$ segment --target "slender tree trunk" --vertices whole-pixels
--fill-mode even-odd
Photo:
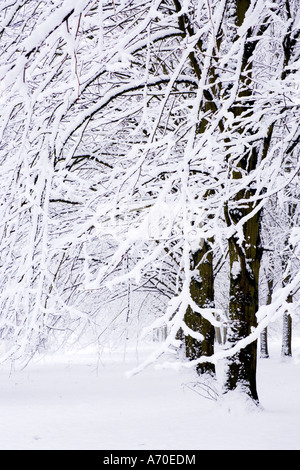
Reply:
[[[263,358],[269,358],[268,343],[268,331],[267,326],[263,331],[260,336],[260,357]],[[269,279],[267,283],[268,287],[267,300],[266,304],[269,305],[271,304],[273,291],[273,287],[274,281],[273,283],[273,278]]]
[[[292,318],[290,314],[286,312],[283,316],[283,320],[282,341],[281,355],[284,359],[284,357],[292,357]],[[292,295],[289,295],[287,299],[287,303],[292,303],[293,297]],[[289,276],[284,280],[283,285],[285,285],[289,282],[290,278],[290,276]]]
[[[195,273],[190,286],[190,291],[192,299],[196,302],[199,307],[212,307],[214,304],[214,299],[213,254],[211,248],[207,242],[203,242],[203,247],[193,254],[193,266]],[[211,323],[200,315],[196,313],[189,307],[186,312],[185,317],[185,324],[194,331],[199,332],[203,335],[204,340],[200,342],[188,335],[185,338],[185,349],[186,357],[192,360],[205,356],[211,356],[214,351],[215,330]],[[215,365],[208,362],[197,365],[197,371],[199,374],[208,373],[212,375],[215,373]]]
[[[267,326],[263,331],[260,336],[260,357],[265,359],[269,358],[268,345],[268,331]]]
[[[283,317],[283,331],[282,342],[281,357],[292,357],[292,319],[291,315],[286,312]],[[288,204],[288,215],[291,226],[293,226],[297,206],[293,201]],[[283,272],[287,269],[288,262],[289,257],[287,255],[286,250],[292,250],[293,247],[289,246],[288,238],[285,243],[285,250],[282,262],[282,266]],[[290,274],[288,274],[283,281],[283,286],[286,286],[290,281]],[[287,303],[292,303],[293,299],[293,295],[289,295],[287,299]],[[290,171],[289,167],[285,170],[289,173]]]
[[[283,330],[282,343],[281,356],[284,357],[291,357],[292,355],[292,316],[287,313],[285,313],[283,317]]]

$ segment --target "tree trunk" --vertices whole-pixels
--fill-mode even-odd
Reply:
[[[267,326],[263,331],[260,336],[260,357],[263,358],[269,358],[268,343],[268,331]],[[267,300],[266,304],[269,305],[271,304],[273,291],[273,287],[274,281],[273,283],[273,278],[269,279],[267,283],[268,287]]]
[[[263,331],[260,336],[260,357],[265,359],[269,358],[268,345],[268,333],[267,326]]]
[[[213,261],[213,253],[208,243],[204,241],[203,247],[193,254],[193,267],[195,274],[191,282],[190,289],[191,297],[197,304],[201,308],[214,306]],[[185,324],[194,331],[201,333],[205,339],[201,342],[188,335],[185,338],[185,349],[186,357],[192,360],[200,358],[202,356],[211,356],[214,351],[215,330],[213,325],[207,320],[200,315],[196,313],[188,306],[185,316]],[[208,373],[214,376],[215,372],[215,368],[214,364],[208,362],[197,365],[197,371],[199,374]]]
[[[292,319],[291,315],[286,312],[283,317],[283,325],[282,344],[281,355],[283,358],[286,357],[292,357]],[[287,299],[287,303],[292,303],[293,297],[292,295],[289,295]],[[284,280],[284,285],[286,285],[289,279],[289,275],[288,278]]]
[[[281,357],[292,357],[292,319],[291,315],[286,312],[283,317],[283,331],[282,342]],[[282,262],[282,266],[283,272],[286,270],[288,263],[289,258],[287,254],[289,249],[291,251],[293,250],[292,246],[289,246],[288,239],[286,239],[285,246],[284,254]],[[288,214],[291,226],[293,226],[297,205],[293,202],[288,204]],[[290,274],[288,274],[283,281],[283,286],[286,286],[290,281]],[[288,304],[293,302],[293,296],[289,295],[287,299]],[[291,172],[289,168],[287,168],[287,173]]]
[[[284,357],[291,357],[292,355],[292,316],[287,313],[285,313],[283,317],[283,330],[282,343],[281,356]]]
[[[258,285],[261,254],[259,212],[248,220],[243,226],[244,238],[241,242],[237,236],[230,237],[229,242],[230,274],[230,289],[228,342],[233,346],[240,340],[249,336],[252,330],[257,324],[256,313],[258,309]],[[256,340],[242,349],[228,360],[228,367],[225,388],[226,391],[233,390],[239,386],[255,401],[258,401],[258,396],[256,384],[257,342]],[[241,215],[247,215],[243,212],[251,210],[251,203],[249,207],[244,208]]]
[[[259,304],[259,272],[262,253],[260,236],[261,228],[260,220],[262,211],[256,209],[255,202],[251,202],[251,198],[255,195],[255,189],[247,187],[237,192],[225,205],[225,217],[228,226],[235,226],[244,222],[240,230],[228,239],[229,253],[230,273],[229,321],[227,342],[232,346],[249,336],[257,324],[256,314]],[[225,392],[240,388],[256,402],[258,402],[258,397],[256,379],[257,357],[257,340],[239,350],[234,356],[228,358],[225,386]],[[239,81],[239,90],[236,100],[231,109],[236,123],[242,122],[242,115],[250,115],[253,110],[253,89],[251,85],[253,61],[253,55],[256,45],[255,39],[251,41],[252,30],[248,30],[243,52]],[[242,153],[235,161],[231,161],[231,180],[241,180],[256,169],[259,157],[264,157],[268,147],[269,141],[265,140],[263,154],[259,155],[260,150],[253,145],[248,149],[244,148]],[[235,22],[238,27],[244,24],[246,14],[251,2],[250,0],[237,0],[231,4],[235,7]],[[242,126],[236,126],[236,133],[242,135],[245,131]],[[251,134],[251,130],[249,127],[246,133]]]

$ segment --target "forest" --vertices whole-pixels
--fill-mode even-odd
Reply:
[[[269,356],[270,327],[280,322],[282,336],[281,357],[292,356],[293,331],[299,322],[300,276],[299,176],[300,38],[300,0],[2,0],[0,4],[0,313],[1,363],[29,363],[34,357],[55,349],[94,344],[100,350],[150,339],[156,346],[133,371],[133,375],[156,363],[166,368],[193,370],[196,379],[214,382],[219,362],[225,363],[222,394],[237,391],[259,406],[260,400],[257,385],[257,359]]]

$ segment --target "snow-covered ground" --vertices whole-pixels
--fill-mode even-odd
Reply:
[[[272,357],[267,360],[259,360],[258,385],[263,410],[252,411],[239,404],[239,399],[225,404],[200,396],[190,385],[195,379],[191,371],[157,370],[153,367],[148,368],[140,374],[128,378],[124,373],[136,365],[135,354],[129,354],[124,362],[121,354],[104,355],[99,363],[92,353],[54,355],[32,363],[25,369],[9,373],[7,365],[0,370],[0,449],[50,450],[63,449],[157,450],[246,449],[300,449],[300,348],[295,350],[293,360],[282,363],[278,345],[274,344],[271,348]]]

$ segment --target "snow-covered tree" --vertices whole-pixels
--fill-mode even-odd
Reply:
[[[168,331],[166,339],[144,365],[183,346],[188,360],[185,365],[196,367],[199,373],[214,373],[214,365],[221,358],[228,358],[225,391],[241,388],[257,402],[256,377],[257,339],[269,322],[286,311],[289,300],[299,287],[299,274],[286,264],[284,286],[274,291],[271,304],[259,307],[259,283],[263,253],[262,238],[262,212],[274,195],[286,193],[298,177],[299,130],[297,120],[299,108],[299,46],[299,0],[267,2],[263,0],[147,0],[81,1],[55,0],[48,2],[20,0],[1,4],[0,70],[1,86],[1,198],[1,332],[12,344],[9,354],[34,349],[56,329],[72,330],[96,323],[92,305],[111,296],[109,292],[132,293],[132,287],[159,293],[168,301],[164,312],[148,329],[165,325]],[[229,256],[229,302],[226,311],[219,307],[214,290],[215,266]],[[226,324],[228,341],[222,351],[214,352],[214,330]]]

